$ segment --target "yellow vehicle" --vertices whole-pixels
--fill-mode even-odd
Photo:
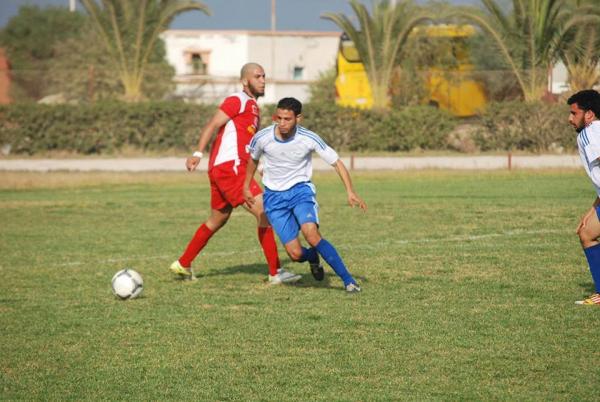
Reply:
[[[483,86],[472,78],[471,74],[473,67],[469,60],[465,39],[476,33],[473,27],[468,25],[434,25],[416,28],[410,33],[413,37],[420,34],[434,42],[438,38],[445,38],[451,45],[444,47],[454,61],[450,67],[433,64],[424,67],[426,96],[422,103],[433,105],[449,111],[456,116],[465,117],[474,115],[486,105],[486,98]],[[337,103],[343,106],[370,108],[373,102],[370,85],[361,60],[352,41],[345,34],[341,37],[337,60],[337,74],[335,83],[337,99]]]

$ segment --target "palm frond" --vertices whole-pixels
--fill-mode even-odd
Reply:
[[[126,98],[136,99],[141,96],[141,86],[149,57],[152,53],[159,36],[169,25],[175,17],[183,12],[195,10],[210,14],[208,7],[200,1],[192,0],[79,0],[90,16],[93,24],[108,51],[118,68],[120,77],[126,92]]]

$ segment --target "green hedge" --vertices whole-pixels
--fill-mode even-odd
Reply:
[[[540,102],[534,103],[506,102],[489,104],[480,118],[481,127],[474,136],[475,143],[484,151],[489,150],[521,150],[537,152],[552,151],[573,151],[576,147],[576,131],[568,124],[569,108],[565,103],[549,104]]]
[[[384,112],[343,108],[331,103],[309,103],[304,105],[302,125],[318,133],[338,151],[408,151],[417,149],[430,150],[452,149],[449,138],[459,124],[473,126],[476,130],[470,130],[471,141],[481,150],[505,150],[510,149],[540,152],[559,148],[570,150],[576,147],[573,130],[567,123],[568,109],[566,105],[529,104],[517,103],[491,104],[479,119],[459,120],[442,111],[426,106],[417,106]],[[216,110],[214,105],[192,105],[176,102],[140,103],[113,103],[62,105],[19,104],[0,107],[0,146],[10,145],[12,154],[37,154],[52,151],[63,151],[84,154],[109,154],[132,148],[142,151],[158,151],[175,150],[187,152],[197,143],[200,130]],[[270,123],[270,117],[274,109],[272,105],[263,108],[263,127]]]
[[[53,105],[23,104],[0,107],[0,144],[10,144],[12,153],[21,154],[33,154],[51,151],[67,151],[84,154],[95,154],[112,153],[125,147],[146,150],[187,149],[197,141],[201,126],[214,112],[215,106],[202,106],[163,102],[165,103],[107,103],[72,105]]]
[[[309,103],[303,106],[303,118],[302,125],[322,136],[333,148],[343,151],[408,151],[418,149],[447,149],[446,137],[457,124],[457,120],[443,111],[427,106],[417,106],[384,112],[339,107],[333,103],[314,104]]]

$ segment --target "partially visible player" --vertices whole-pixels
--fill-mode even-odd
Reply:
[[[250,183],[249,190],[257,201],[250,207],[244,204],[243,187],[247,162],[249,158],[247,147],[259,126],[260,119],[257,98],[265,94],[265,71],[258,63],[247,63],[242,67],[240,77],[244,90],[227,97],[201,132],[197,151],[186,160],[186,167],[190,172],[196,169],[215,131],[219,131],[212,145],[208,168],[211,190],[211,215],[198,229],[180,258],[171,264],[170,271],[186,279],[194,279],[191,263],[215,233],[226,224],[234,208],[241,205],[256,217],[258,228],[258,238],[269,266],[269,283],[274,284],[298,281],[302,276],[281,269],[273,231],[264,213],[262,199],[262,190],[254,180]]]
[[[358,206],[366,211],[367,207],[364,201],[354,192],[349,173],[337,153],[324,142],[317,134],[298,125],[301,118],[302,104],[294,98],[284,98],[279,101],[274,118],[275,124],[258,132],[250,144],[251,159],[249,160],[244,185],[244,197],[249,205],[254,205],[259,201],[252,192],[252,182],[259,160],[262,156],[265,211],[272,225],[291,259],[299,262],[314,261],[320,254],[342,280],[346,291],[350,293],[360,292],[361,288],[349,272],[334,246],[321,236],[319,230],[318,207],[315,186],[311,183],[312,169],[311,155],[315,150],[326,162],[333,166],[340,177],[346,190],[348,202],[351,207]],[[298,236],[300,231],[312,248],[302,247]],[[310,267],[316,279],[323,279],[323,273],[315,271]]]
[[[583,165],[597,194],[592,206],[582,218],[577,227],[576,231],[579,236],[589,267],[595,287],[595,293],[583,300],[577,301],[576,304],[600,306],[600,244],[598,240],[600,236],[600,123],[600,94],[594,90],[583,90],[571,96],[567,102],[570,107],[569,123],[578,131],[577,141],[578,147]]]

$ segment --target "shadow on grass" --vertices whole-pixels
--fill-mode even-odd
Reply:
[[[579,283],[579,285],[582,290],[582,291],[586,297],[597,292],[596,291],[594,284],[591,282],[582,282],[584,283]]]
[[[230,275],[234,275],[242,273],[249,274],[255,274],[264,276],[268,274],[268,267],[264,264],[243,264],[229,267],[208,272],[208,271],[201,268],[195,271],[196,278]]]
[[[298,264],[286,260],[287,264],[281,264],[286,269],[302,276],[298,282],[282,285],[298,288],[338,288],[343,291],[343,284],[336,274],[332,272],[330,268],[325,267],[326,273],[323,281],[316,281],[312,276],[307,265],[302,263]],[[242,264],[208,272],[200,270],[195,272],[195,278],[199,280],[203,278],[217,276],[234,275],[242,273],[247,274],[253,274],[260,275],[267,284],[268,267],[263,264]],[[368,281],[364,276],[354,276],[360,286]]]

